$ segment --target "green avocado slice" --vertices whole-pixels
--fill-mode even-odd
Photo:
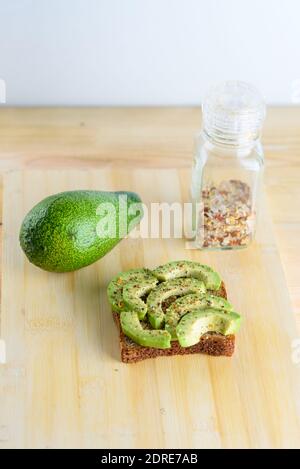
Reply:
[[[120,312],[126,308],[123,297],[123,287],[129,282],[141,283],[148,282],[158,282],[158,280],[152,275],[151,271],[147,269],[142,268],[140,269],[132,269],[125,272],[122,272],[115,276],[108,285],[107,292],[109,302],[111,305],[114,312]]]
[[[224,298],[207,294],[203,297],[199,297],[199,295],[195,294],[190,294],[179,298],[172,303],[167,310],[165,316],[165,328],[171,335],[173,340],[177,338],[176,333],[176,327],[181,317],[188,313],[196,310],[203,309],[211,308],[225,312],[233,311],[233,306]]]
[[[138,313],[134,311],[122,311],[120,315],[121,328],[125,335],[131,339],[136,343],[142,346],[146,347],[150,347],[163,349],[167,349],[171,347],[171,335],[167,331],[163,330],[149,330],[143,328],[138,316]]]
[[[154,277],[146,281],[139,283],[134,282],[130,282],[124,285],[123,292],[123,298],[126,309],[136,311],[138,314],[140,320],[144,319],[147,312],[147,304],[140,298],[147,294],[155,287],[157,283],[157,279]]]
[[[215,332],[224,335],[235,334],[239,329],[241,321],[241,316],[234,312],[225,313],[214,309],[209,308],[207,309],[201,310],[188,313],[182,317],[176,328],[176,332],[179,343],[182,347],[189,347],[198,343],[202,335],[203,335],[209,332]]]
[[[205,296],[206,290],[204,283],[194,278],[179,278],[167,281],[160,284],[150,292],[147,299],[148,313],[148,318],[150,323],[154,329],[160,329],[163,325],[165,318],[165,314],[162,308],[162,302],[172,296],[180,296],[192,293],[196,293],[201,296]]]
[[[175,261],[159,266],[151,272],[161,281],[166,281],[177,278],[184,277],[191,277],[196,278],[203,281],[205,285],[208,290],[217,290],[220,288],[222,280],[219,274],[210,267],[206,265],[191,261],[183,260],[185,261]]]

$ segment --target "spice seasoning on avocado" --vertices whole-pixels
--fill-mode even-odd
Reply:
[[[203,247],[212,247],[216,248],[221,247],[245,246],[249,244],[253,230],[254,214],[251,207],[251,191],[249,186],[244,182],[237,180],[222,181],[219,185],[213,185],[205,187],[202,191],[203,211],[203,222],[199,227],[199,234],[203,234],[198,238],[202,240]]]

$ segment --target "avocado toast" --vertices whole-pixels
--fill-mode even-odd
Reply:
[[[235,334],[240,327],[241,317],[227,300],[227,295],[225,285],[218,273],[208,266],[191,261],[174,261],[158,267],[151,271],[147,269],[133,269],[119,274],[112,279],[108,287],[108,298],[112,308],[114,319],[119,329],[120,337],[121,358],[123,362],[131,363],[154,357],[198,353],[203,353],[216,356],[230,356],[234,353],[235,339]]]

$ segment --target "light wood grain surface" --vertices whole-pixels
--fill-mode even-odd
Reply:
[[[7,344],[7,364],[0,367],[0,426],[3,432],[0,447],[98,447],[163,448],[300,447],[300,374],[291,357],[291,345],[295,335],[295,323],[266,204],[262,208],[263,224],[256,241],[249,249],[233,252],[202,252],[186,249],[183,239],[126,239],[99,262],[73,273],[57,274],[45,272],[28,263],[19,247],[18,236],[19,227],[25,213],[39,200],[52,193],[73,188],[115,190],[123,186],[125,180],[129,190],[135,189],[146,203],[184,201],[190,173],[184,169],[122,169],[114,167],[99,170],[73,171],[11,171],[4,176],[2,305],[1,316],[1,333]],[[120,363],[118,336],[106,295],[107,283],[117,272],[139,266],[154,267],[169,260],[189,258],[214,266],[220,273],[227,287],[229,298],[245,319],[237,339],[237,350],[232,358],[198,355],[160,358],[130,365]]]
[[[128,170],[127,181],[133,182],[132,170],[145,168],[152,169],[177,168],[183,171],[190,169],[193,150],[193,138],[201,123],[200,110],[191,108],[160,108],[156,109],[0,109],[0,171],[2,175],[13,170],[97,169],[114,170],[113,181],[120,181],[123,169]],[[88,400],[104,387],[101,378],[95,380],[95,370],[99,370],[99,364],[96,360],[84,361],[84,350],[99,349],[97,317],[93,319],[91,332],[87,335],[86,318],[78,315],[83,306],[81,294],[88,282],[92,285],[100,278],[91,267],[91,277],[79,274],[76,283],[77,292],[75,314],[78,320],[75,333],[80,337],[82,381],[76,392],[81,393],[84,403],[83,417],[72,413],[77,397],[72,386],[76,383],[75,370],[78,366],[74,345],[70,338],[65,342],[66,335],[63,329],[60,339],[53,338],[53,343],[45,345],[42,355],[50,367],[49,374],[41,361],[35,359],[36,346],[44,341],[37,336],[30,350],[30,366],[40,366],[33,375],[42,377],[49,384],[44,387],[39,380],[32,382],[30,390],[40,396],[35,409],[23,398],[26,392],[24,370],[18,360],[7,376],[3,386],[8,395],[12,394],[11,401],[19,402],[9,420],[12,425],[17,425],[14,445],[20,444],[42,446],[69,445],[97,446],[97,441],[105,446],[108,437],[98,432],[100,415],[89,415],[86,407]],[[273,240],[271,251],[275,252],[274,257],[268,260],[275,271],[280,257],[288,287],[289,295],[298,324],[298,333],[289,321],[292,315],[288,312],[289,336],[300,334],[300,211],[300,108],[269,108],[263,139],[266,155],[265,184],[278,253]],[[195,439],[201,435],[202,446],[257,445],[259,440],[271,446],[286,446],[294,444],[298,438],[297,423],[293,420],[290,432],[279,402],[274,416],[281,419],[285,426],[280,432],[272,431],[275,423],[270,407],[261,410],[267,423],[268,432],[254,434],[225,436],[232,432],[231,419],[222,428],[215,425],[220,411],[226,413],[219,401],[216,409],[210,408],[204,423],[195,425]],[[210,365],[203,365],[201,361],[199,372],[211,378],[219,391],[221,374],[222,389],[230,389],[229,375]],[[55,374],[56,381],[52,382],[51,374],[69,345],[74,352],[63,360],[63,367],[72,375],[61,397],[58,383],[64,374]],[[169,422],[163,415],[168,398],[162,385],[156,397],[157,405],[161,405],[162,434],[168,442]],[[120,254],[119,267],[132,266],[137,262],[155,261],[138,254],[132,261],[130,249]],[[135,441],[139,421],[135,421],[135,431],[125,425],[125,433],[119,434],[125,446]],[[30,326],[33,332],[40,324],[38,297],[31,311]],[[15,294],[15,308],[20,307],[19,292],[15,293],[13,274],[5,280],[11,295]],[[59,412],[72,424],[72,429],[81,428],[78,434],[63,425],[56,433],[52,431],[60,423]],[[282,281],[276,284],[276,288],[283,291],[283,298],[278,300],[287,312],[288,299]],[[80,441],[82,429],[95,430],[93,441]],[[287,391],[272,379],[263,385],[264,389]],[[4,446],[8,446],[11,429],[2,427],[0,433]],[[41,325],[55,331],[56,324],[55,315]],[[38,196],[43,186],[36,180],[30,197]],[[70,317],[67,310],[63,318],[63,328],[70,329]],[[284,360],[289,361],[286,342],[284,352],[279,361],[279,371]],[[110,421],[111,416],[105,411],[100,419],[103,425]],[[164,187],[163,198],[172,197],[172,187]],[[117,406],[123,425],[127,418],[127,413]],[[20,335],[20,351],[25,339],[18,324],[16,333]],[[36,426],[42,417],[44,424],[40,437]],[[143,371],[141,387],[149,383],[149,378]],[[145,434],[142,441],[146,447],[150,439],[150,434]],[[99,178],[97,187],[105,188],[105,180]],[[50,283],[51,292],[57,291],[54,278]],[[112,345],[107,344],[106,350],[116,357],[116,351],[111,350]],[[60,285],[59,290],[63,292],[70,287],[67,280],[66,285]],[[232,422],[236,429],[243,422],[238,419]],[[60,190],[59,176],[56,183],[51,188]],[[115,369],[111,368],[109,372],[117,388],[114,378]],[[233,408],[229,407],[227,418],[233,416]],[[112,439],[111,446],[116,446],[121,441]],[[176,447],[179,437],[178,432],[173,441]],[[96,299],[91,307],[97,310],[98,304]],[[54,414],[48,411],[54,406],[58,410]],[[27,418],[29,410],[33,412],[28,424]],[[245,409],[244,418],[249,419],[250,415]],[[62,406],[70,395],[69,405]],[[7,263],[20,261],[12,257]],[[288,407],[288,414],[293,412],[292,405]],[[267,255],[267,248],[259,262]],[[187,411],[192,415],[192,404]],[[228,279],[234,285],[234,276]],[[240,408],[242,412],[242,401],[238,400]],[[289,378],[295,375],[288,370]],[[159,417],[155,414],[152,418],[156,421]],[[299,366],[293,369],[299,374]],[[168,365],[164,365],[169,376]],[[107,276],[111,273],[109,264]],[[237,301],[243,300],[237,294]],[[22,386],[15,386],[18,380]],[[52,354],[58,345],[57,353]],[[2,202],[2,185],[0,195]],[[143,416],[138,414],[141,422]]]
[[[201,114],[199,108],[100,108],[61,108],[7,109],[1,108],[0,113],[0,172],[10,169],[90,168],[107,166],[144,167],[190,167],[192,158],[194,136],[201,124]],[[278,107],[268,109],[267,119],[264,127],[263,140],[266,156],[266,170],[265,179],[268,198],[275,230],[275,234],[287,281],[293,308],[300,329],[300,196],[300,107]]]

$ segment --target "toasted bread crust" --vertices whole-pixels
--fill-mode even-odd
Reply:
[[[123,332],[120,325],[119,313],[114,312],[113,315],[119,330],[121,355],[122,362],[127,363],[135,363],[150,358],[154,358],[160,356],[184,355],[189,354],[202,353],[214,356],[232,356],[235,344],[235,336],[233,335],[224,336],[219,334],[207,334],[203,335],[198,343],[190,347],[181,347],[177,341],[172,342],[171,348],[167,349],[160,349],[140,346],[127,337]]]
[[[225,285],[223,281],[222,281],[221,285],[219,289],[220,290],[214,291],[215,290],[210,290],[207,292],[213,295],[223,297],[225,299],[227,299],[227,293]]]
[[[214,356],[225,356],[230,357],[234,353],[235,343],[235,336],[233,335],[224,336],[220,334],[210,333],[203,335],[198,343],[190,347],[181,347],[177,341],[172,341],[171,348],[169,349],[160,349],[140,346],[127,337],[123,332],[121,328],[119,313],[113,311],[113,316],[118,328],[120,336],[120,346],[122,363],[135,363],[150,358],[154,358],[160,356],[169,356],[202,353]],[[212,290],[210,293],[227,299],[227,292],[223,281],[220,288],[217,292]]]

